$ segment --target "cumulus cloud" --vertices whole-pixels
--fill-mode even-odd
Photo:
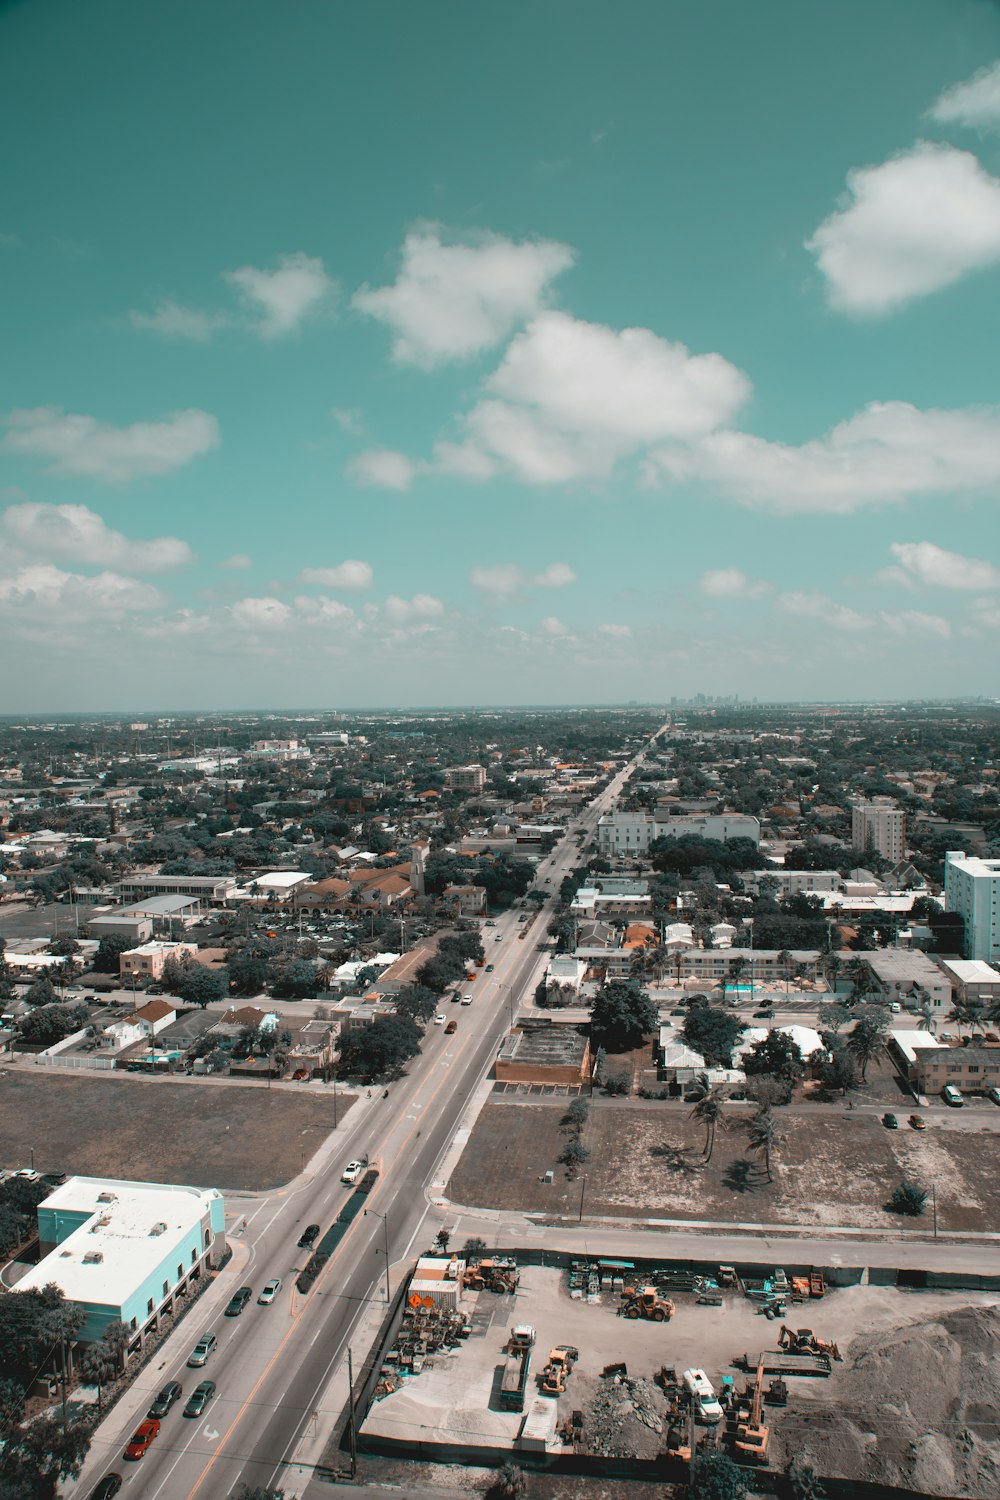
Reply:
[[[354,296],[352,305],[387,325],[395,336],[393,355],[397,361],[430,367],[452,359],[466,358],[496,344],[539,308],[549,283],[572,264],[574,257],[570,247],[553,241],[517,242],[497,234],[482,233],[471,243],[444,243],[438,227],[431,226],[411,232],[404,241],[400,271],[394,284],[379,288],[362,287]]]
[[[348,606],[339,601],[323,596],[298,596],[295,601],[295,608],[305,617],[314,621],[328,624],[345,625],[353,623],[356,618],[354,611]]]
[[[0,579],[0,605],[9,610],[24,611],[38,610],[50,623],[53,612],[76,619],[77,624],[92,611],[98,611],[102,618],[162,607],[166,601],[162,593],[152,586],[109,570],[90,576],[63,571],[49,562],[23,567],[11,576]]]
[[[992,563],[984,559],[968,557],[942,548],[932,542],[897,542],[891,545],[890,552],[897,561],[897,566],[883,571],[882,578],[886,581],[894,581],[959,590],[983,590],[1000,588],[1000,570]]]
[[[781,595],[778,602],[784,612],[795,616],[819,619],[840,630],[861,631],[871,629],[872,621],[869,617],[831,600],[822,594],[797,591]]]
[[[976,129],[986,129],[1000,125],[1000,60],[981,69],[970,78],[952,86],[943,92],[928,111],[929,117],[940,124],[960,124]]]
[[[837,309],[856,314],[882,314],[953,283],[968,272],[1000,262],[1000,182],[987,173],[973,154],[945,146],[919,143],[912,150],[882,164],[858,169],[848,175],[849,202],[828,217],[807,243],[827,281],[829,300]]]
[[[243,570],[250,569],[253,565],[253,559],[249,554],[237,552],[222,561],[220,565],[222,568],[230,570]]]
[[[300,252],[279,256],[277,269],[267,270],[246,266],[225,273],[225,280],[237,290],[250,310],[254,329],[263,339],[274,339],[291,333],[332,294],[336,284],[327,274],[322,260]]]
[[[223,314],[181,305],[170,299],[162,299],[150,314],[136,309],[129,312],[129,319],[133,327],[142,331],[152,332],[167,338],[204,342],[208,341],[214,332],[231,321]]]
[[[393,595],[388,596],[381,607],[381,613],[389,623],[398,626],[430,621],[441,617],[444,613],[444,605],[440,599],[426,594],[416,594],[409,600]]]
[[[746,506],[781,513],[801,511],[849,513],[868,505],[900,501],[917,495],[975,493],[994,489],[1000,481],[1000,408],[922,410],[904,402],[873,403],[822,437],[795,447],[732,431],[713,434],[689,446],[658,449],[645,467],[646,479],[705,480]]]
[[[632,637],[632,631],[630,627],[624,624],[610,623],[605,623],[598,626],[598,633],[613,638],[618,638],[625,639]]]
[[[474,566],[470,571],[469,579],[476,588],[499,599],[508,598],[528,588],[561,588],[576,581],[576,575],[567,563],[557,562],[549,565],[538,573],[531,574],[517,564],[510,563]]]
[[[131,572],[154,573],[170,570],[192,562],[195,556],[186,541],[171,537],[162,537],[144,541],[134,541],[107,526],[101,517],[83,505],[55,505],[30,502],[8,507],[0,519],[0,533],[13,544],[29,552],[68,559],[77,563],[112,566]]]
[[[566,626],[558,617],[552,616],[544,617],[540,622],[540,628],[547,634],[552,636],[561,637],[565,636],[569,633]]]
[[[894,634],[902,636],[921,635],[941,639],[951,639],[952,629],[950,622],[942,616],[918,611],[903,611],[897,613],[881,612],[880,619],[887,629]]]
[[[752,580],[741,570],[735,567],[709,570],[704,573],[699,581],[699,587],[706,596],[717,599],[738,599],[743,600],[757,598],[771,591],[771,584],[762,580]]]
[[[418,466],[402,452],[386,449],[366,451],[356,456],[349,466],[349,472],[362,485],[393,490],[402,492],[409,488],[418,471]]]
[[[305,584],[313,584],[353,592],[360,592],[371,588],[375,579],[371,563],[355,560],[347,560],[333,567],[307,567],[302,570],[300,581]]]
[[[9,412],[4,420],[7,430],[0,444],[2,450],[50,460],[52,472],[118,482],[173,472],[220,443],[219,427],[215,417],[197,408],[176,412],[156,422],[139,422],[126,427],[115,427],[90,416],[66,413],[54,406]]]
[[[232,606],[231,616],[239,626],[251,631],[283,629],[291,622],[293,614],[291,607],[274,597],[265,596],[244,598]]]

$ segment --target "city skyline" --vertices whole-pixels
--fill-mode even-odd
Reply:
[[[0,684],[6,713],[420,705],[667,702],[697,695],[788,703],[990,696],[1000,609],[1000,554],[992,518],[1000,477],[995,351],[1000,258],[1000,11],[984,1],[888,0],[881,6],[717,2],[700,8],[513,3],[497,14],[445,3],[354,12],[310,2],[280,16],[263,4],[139,8],[113,0],[81,6],[0,5],[6,188],[0,232],[6,358],[0,376],[0,626],[8,643]]]

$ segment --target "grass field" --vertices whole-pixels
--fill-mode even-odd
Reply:
[[[43,1171],[61,1169],[73,1174],[251,1190],[271,1189],[297,1175],[333,1125],[333,1094],[233,1085],[187,1084],[122,1075],[103,1077],[36,1075],[10,1068],[0,1082],[0,1166],[27,1166],[33,1150],[36,1167]],[[338,1095],[338,1116],[342,1119],[354,1098]]]
[[[774,1155],[772,1184],[748,1151],[739,1124],[749,1113],[728,1112],[730,1131],[719,1130],[711,1163],[703,1161],[704,1130],[682,1108],[595,1100],[581,1138],[591,1155],[574,1181],[557,1162],[568,1133],[559,1125],[567,1103],[525,1103],[503,1097],[487,1103],[448,1187],[449,1198],[459,1204],[575,1216],[583,1195],[585,1214],[706,1220],[914,1228],[917,1222],[888,1213],[883,1205],[902,1178],[910,1178],[929,1192],[936,1186],[939,1227],[956,1230],[995,1230],[1000,1206],[1000,1135],[991,1130],[929,1129],[921,1135],[907,1129],[887,1132],[876,1116],[802,1110],[776,1111],[781,1138]],[[552,1185],[543,1182],[546,1170],[556,1171]]]

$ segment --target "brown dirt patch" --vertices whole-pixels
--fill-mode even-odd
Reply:
[[[562,1215],[578,1214],[582,1196],[585,1214],[701,1220],[913,1228],[916,1221],[887,1213],[883,1204],[904,1176],[937,1193],[938,1224],[948,1230],[995,1229],[997,1219],[1000,1136],[990,1131],[887,1132],[876,1116],[776,1111],[782,1140],[775,1153],[772,1184],[749,1154],[739,1125],[749,1112],[729,1112],[730,1131],[718,1131],[712,1162],[704,1163],[704,1130],[678,1107],[595,1101],[581,1138],[591,1156],[573,1181],[557,1161],[569,1133],[559,1125],[567,1104],[524,1104],[498,1097],[485,1106],[450,1183],[449,1196],[459,1204]],[[547,1169],[556,1172],[551,1186],[543,1181]]]
[[[5,1165],[27,1165],[32,1150],[40,1171],[60,1169],[83,1175],[217,1187],[224,1190],[268,1190],[298,1174],[333,1125],[332,1097],[281,1089],[179,1083],[131,1077],[38,1076],[10,1069],[0,1082],[0,1135]],[[338,1095],[338,1116],[342,1118],[354,1097]]]

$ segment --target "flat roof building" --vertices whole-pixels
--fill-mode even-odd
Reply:
[[[1000,859],[984,859],[957,851],[947,851],[945,858],[945,893],[947,910],[962,916],[965,925],[964,958],[992,962],[1000,959]]]

